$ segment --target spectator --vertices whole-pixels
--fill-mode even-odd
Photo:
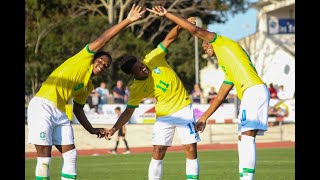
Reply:
[[[270,92],[270,98],[273,99],[278,99],[277,91],[273,84],[274,83],[270,83],[268,88]]]
[[[117,150],[119,143],[119,142],[121,138],[124,142],[126,147],[126,151],[122,153],[125,154],[129,154],[131,153],[126,139],[125,137],[126,133],[126,125],[124,125],[118,130],[118,134],[117,136],[115,148],[108,152],[112,154],[117,154]],[[115,113],[116,113],[118,118],[119,118],[122,112],[121,113],[121,109],[120,107],[116,107],[115,109]]]
[[[125,99],[126,95],[125,90],[123,87],[123,82],[122,80],[118,80],[115,87],[113,89],[114,103],[123,104],[125,103]]]
[[[208,93],[207,103],[209,104],[217,97],[217,93],[214,86],[213,85],[210,89],[210,91]]]
[[[128,84],[125,88],[125,103],[127,103],[129,96],[129,88]]]
[[[99,87],[96,88],[96,92],[98,93],[99,97],[99,104],[104,105],[102,104],[107,104],[107,98],[111,96],[110,95],[109,91],[106,87],[106,83],[105,82],[101,82]]]
[[[92,111],[92,110],[97,113],[98,111],[99,99],[99,95],[95,89],[93,89],[91,93],[90,93],[88,97],[87,102],[90,108],[90,111]]]
[[[197,84],[194,84],[194,89],[192,91],[192,95],[193,103],[198,104],[202,103],[201,102],[202,94],[202,90],[200,88],[199,84],[195,83]]]
[[[284,100],[288,99],[288,98],[285,91],[284,90],[284,85],[280,85],[278,90],[277,95],[280,100]]]
[[[289,110],[288,105],[287,105],[283,102],[281,101],[279,102],[273,106],[269,108],[268,115],[271,117],[287,117],[288,115]]]

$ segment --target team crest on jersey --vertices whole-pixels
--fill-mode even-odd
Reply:
[[[82,84],[79,84],[74,87],[74,91],[76,91],[82,88],[83,86],[84,88],[84,83],[80,83]]]
[[[46,133],[44,132],[40,132],[40,139],[44,140],[45,138]]]
[[[155,69],[153,70],[155,74],[160,74],[160,69],[156,67],[157,68],[153,68]]]

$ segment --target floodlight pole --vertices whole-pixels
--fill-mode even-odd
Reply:
[[[195,36],[195,76],[196,84],[199,84],[199,67],[198,52],[198,38],[199,37]]]
[[[195,36],[195,80],[196,84],[199,84],[199,60],[198,55],[199,57],[198,48],[198,38],[199,37]],[[198,17],[196,17],[196,26],[198,27],[202,27],[202,20]]]

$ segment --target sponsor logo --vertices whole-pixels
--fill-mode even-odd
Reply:
[[[84,88],[84,83],[80,83],[82,84],[79,84],[74,87],[74,91],[76,91],[82,88],[83,86]]]
[[[153,70],[155,74],[160,74],[160,69],[156,67],[157,68],[153,68],[155,69]]]
[[[40,139],[44,140],[45,138],[46,133],[44,132],[40,132]]]

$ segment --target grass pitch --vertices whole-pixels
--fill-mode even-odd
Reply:
[[[120,155],[114,155],[108,154],[96,156],[78,156],[78,164],[77,169],[78,171],[77,180],[147,180],[148,168],[151,157],[151,152],[147,153]],[[295,180],[295,148],[272,148],[270,149],[257,149],[257,159],[255,179],[260,180]],[[238,180],[238,154],[236,150],[226,150],[220,151],[199,151],[198,156],[200,163],[200,180]],[[167,152],[163,162],[163,176],[162,180],[185,180],[185,156],[183,152]],[[62,166],[62,157],[54,157],[51,162],[50,173],[50,180],[59,180]],[[35,180],[35,173],[36,159],[25,159],[25,180]]]

